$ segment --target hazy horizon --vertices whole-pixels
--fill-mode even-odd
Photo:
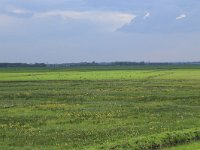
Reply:
[[[97,62],[104,62],[125,61],[138,62],[142,61],[149,62],[187,62],[200,61],[200,7],[200,1],[196,0],[186,1],[188,0],[162,0],[158,1],[154,0],[143,0],[139,1],[135,0],[59,0],[56,1],[52,0],[31,0],[27,1],[23,0],[0,0],[0,62],[43,63],[55,63]]]

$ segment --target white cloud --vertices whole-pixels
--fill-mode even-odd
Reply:
[[[63,19],[64,20],[72,19],[79,20],[87,20],[102,26],[102,25],[108,29],[109,30],[114,31],[119,28],[125,25],[125,24],[129,24],[135,17],[135,15],[127,13],[121,12],[115,12],[93,11],[47,11],[49,12],[45,12],[35,13],[33,17],[34,18],[38,18],[55,17],[59,17]]]
[[[4,11],[7,13],[11,13],[17,15],[23,15],[31,13],[29,12],[31,11],[23,8],[17,7],[13,5],[7,5],[9,6],[5,6]]]
[[[150,17],[150,13],[148,12],[144,15],[143,19],[148,19],[146,18]]]
[[[177,15],[176,20],[179,20],[187,17],[186,14],[182,14],[178,16]]]
[[[24,14],[29,13],[25,10],[23,9],[15,9],[11,11],[12,13],[17,14]]]

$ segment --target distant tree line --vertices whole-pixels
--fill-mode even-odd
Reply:
[[[75,63],[71,63],[55,64],[47,64],[48,67],[69,67],[78,66],[76,67],[81,66],[135,66],[142,65],[140,66],[149,65],[200,65],[200,62],[173,62],[175,63],[169,62],[147,62],[141,61],[143,62],[99,62],[101,63],[97,62],[87,62]]]
[[[143,62],[89,62],[71,63],[54,64],[36,63],[32,64],[24,63],[0,63],[0,67],[71,67],[88,66],[135,66],[142,65],[140,66],[149,65],[200,65],[200,62],[168,62],[147,62],[141,61]]]
[[[0,63],[0,67],[44,67],[48,66],[44,63],[36,63],[32,64],[22,63]]]

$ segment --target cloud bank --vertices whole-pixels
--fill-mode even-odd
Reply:
[[[122,0],[41,0],[43,1],[35,0],[19,0],[15,1],[11,0],[0,0],[0,62],[48,62],[50,63],[90,61],[181,61],[195,61],[199,59],[200,53],[199,49],[200,45],[199,39],[200,37],[200,0],[158,0]]]

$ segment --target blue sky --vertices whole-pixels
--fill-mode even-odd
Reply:
[[[100,62],[107,61],[185,61],[200,61],[200,0],[120,0],[32,0],[0,0],[0,62],[25,62],[32,63],[36,62],[55,63],[73,62],[94,61]]]

